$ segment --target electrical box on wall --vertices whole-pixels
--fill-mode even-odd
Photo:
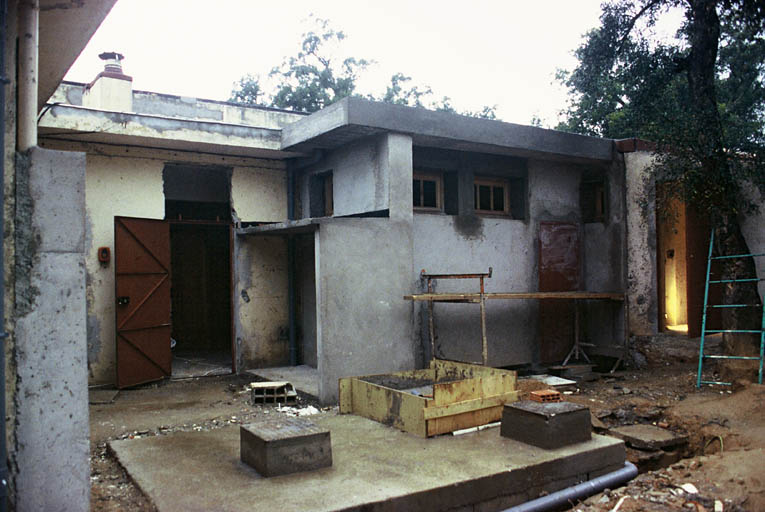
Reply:
[[[98,259],[101,265],[105,266],[109,264],[111,256],[111,252],[109,247],[98,247]]]

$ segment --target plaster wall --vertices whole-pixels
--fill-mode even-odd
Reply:
[[[760,254],[765,254],[765,200],[752,185],[744,187],[745,193],[755,204],[759,205],[758,211],[754,214],[747,215],[742,221],[741,228],[743,234],[746,240],[751,253]],[[765,257],[754,258],[757,271],[757,276],[762,279],[765,279]],[[758,288],[761,301],[765,302],[765,281],[758,282]]]
[[[15,511],[55,510],[87,510],[89,506],[89,445],[85,276],[85,158],[84,154],[59,152],[34,148],[20,157],[16,170],[17,178],[15,224],[20,227],[14,234],[19,251],[14,270],[15,292],[14,315],[16,319],[14,357],[18,372],[14,387],[16,440],[9,456],[15,499]]]
[[[287,180],[285,171],[281,170],[239,166],[233,168],[231,179],[231,201],[236,219],[245,222],[253,221],[262,222],[277,222],[287,220]]]
[[[99,77],[91,87],[83,92],[82,99],[83,106],[90,108],[108,110],[120,112],[129,112],[133,111],[132,100],[132,80],[107,77]]]
[[[235,274],[234,307],[236,339],[238,359],[237,368],[244,369],[283,366],[289,363],[288,336],[287,245],[285,237],[273,236],[237,236],[235,240]]]
[[[358,219],[331,219],[321,225],[315,236],[316,266],[317,327],[318,368],[320,375],[319,392],[322,403],[337,402],[338,378],[346,376],[375,374],[414,369],[416,349],[413,336],[413,305],[402,298],[414,289],[412,265],[412,227],[410,222],[378,218]]]
[[[658,333],[658,305],[656,247],[657,242],[656,227],[655,183],[649,170],[654,160],[652,153],[640,151],[623,154],[625,168],[626,182],[627,258],[627,285],[629,322],[630,334],[647,336]]]
[[[299,181],[303,217],[309,217],[310,193],[310,175],[332,171],[334,216],[344,216],[389,209],[389,176],[384,166],[384,161],[387,160],[386,145],[389,134],[363,140],[354,144],[342,147],[329,153],[319,164],[310,167]],[[411,162],[411,150],[409,158]]]
[[[162,171],[165,163],[159,160],[109,157],[88,154],[85,184],[86,208],[86,251],[88,326],[88,365],[91,383],[113,383],[116,369],[115,336],[114,264],[103,266],[97,261],[97,248],[105,246],[114,251],[114,216],[123,216],[160,219],[164,218],[164,201]]]
[[[523,221],[492,217],[473,217],[474,231],[466,235],[457,216],[421,213],[414,215],[414,261],[412,279],[418,292],[425,292],[424,284],[420,284],[419,274],[421,269],[434,273],[474,273],[487,272],[489,267],[493,268],[492,278],[484,280],[486,292],[528,291],[537,289],[536,272],[535,227]],[[536,333],[537,306],[535,301],[492,301],[486,303],[487,332],[489,365],[502,366],[525,363],[533,360],[533,350]],[[436,351],[438,356],[454,360],[480,362],[482,353],[479,305],[438,303],[433,306],[437,338]],[[466,280],[441,280],[436,282],[436,292],[479,292],[478,279]],[[422,362],[430,359],[426,306],[418,303],[416,307],[421,311],[418,319],[422,342],[418,347],[422,353]]]

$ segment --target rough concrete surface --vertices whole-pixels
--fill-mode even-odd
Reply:
[[[499,436],[497,428],[471,434],[422,439],[354,415],[321,414],[310,418],[318,425],[332,432],[333,466],[312,472],[265,479],[239,460],[239,428],[235,426],[201,432],[179,432],[171,435],[110,442],[110,447],[138,485],[162,512],[206,510],[252,510],[254,503],[261,510],[357,510],[364,506],[364,510],[446,510],[481,503],[489,510],[498,510],[538,496],[540,492],[557,490],[622,466],[624,461],[624,443],[613,438],[594,436],[591,441],[558,450],[544,451]]]
[[[15,384],[16,442],[11,460],[16,498],[16,510],[86,510],[89,502],[88,436],[85,271],[83,251],[85,158],[83,154],[43,150],[36,148],[29,152],[26,186],[17,190],[22,208],[17,208],[17,222],[31,224],[31,229],[17,230],[17,242],[28,251],[16,263],[16,273],[25,277],[17,280],[17,292],[14,358],[17,366],[17,379]]]
[[[657,426],[641,424],[621,426],[610,430],[610,434],[622,439],[629,445],[635,448],[653,450],[661,448],[677,446],[688,443],[688,436],[677,434],[667,429],[661,428]]]

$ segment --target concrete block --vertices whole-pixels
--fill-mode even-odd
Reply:
[[[610,434],[623,440],[630,446],[637,449],[647,450],[670,449],[688,443],[688,436],[678,434],[666,429],[651,425],[646,425],[638,424],[636,425],[626,425],[608,430]]]
[[[590,413],[587,407],[567,402],[559,402],[541,403],[530,401],[523,401],[504,405],[501,426],[501,435],[518,441],[547,449],[555,449],[572,444],[591,440],[591,430]]]
[[[274,415],[260,421],[240,426],[240,456],[242,461],[257,470],[264,478],[300,472],[310,471],[331,466],[332,462],[330,431],[319,427],[304,418]]]

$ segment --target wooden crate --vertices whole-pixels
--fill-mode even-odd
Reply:
[[[351,413],[372,419],[422,437],[428,437],[501,420],[503,404],[519,400],[516,388],[516,372],[443,360],[432,360],[429,369],[393,373],[389,374],[342,378],[339,382],[340,413]]]

